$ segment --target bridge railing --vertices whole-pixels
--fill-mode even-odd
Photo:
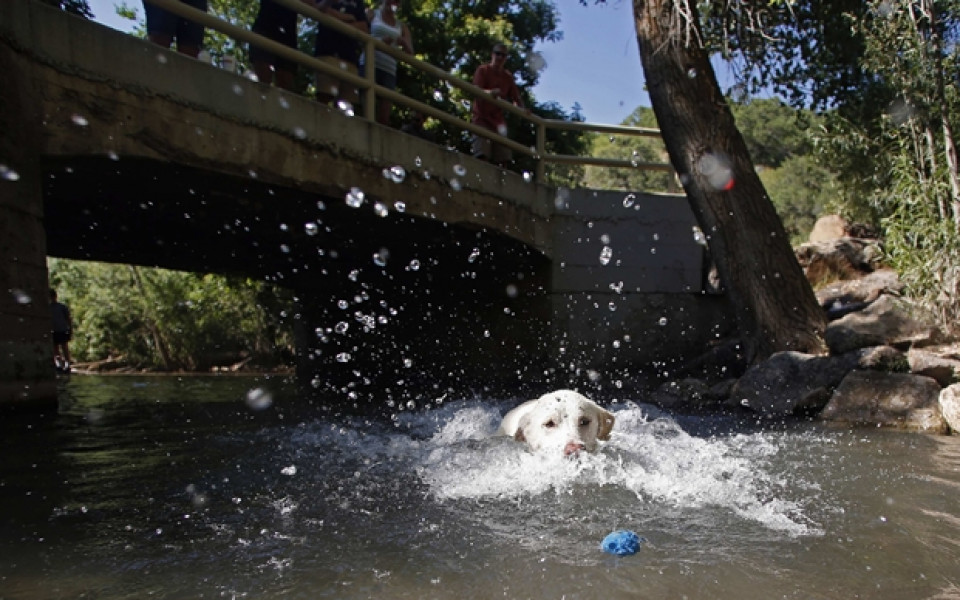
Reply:
[[[367,69],[362,77],[221,19],[176,0],[145,0],[148,2],[240,41],[252,44],[309,69],[322,72],[355,86],[363,92],[364,117],[373,122],[377,96],[410,108],[445,123],[491,140],[536,160],[536,181],[543,182],[546,163],[585,165],[673,172],[673,166],[667,163],[548,153],[546,148],[547,130],[567,130],[629,136],[660,137],[659,129],[600,124],[543,118],[489,94],[482,89],[459,77],[374,38],[298,0],[273,0],[278,3],[329,28],[357,39],[362,43],[367,56],[373,56],[375,51],[382,51],[413,68],[434,77],[439,84],[453,86],[465,92],[475,101],[479,98],[492,103],[534,125],[536,132],[536,145],[531,148],[483,127],[377,84],[374,79],[375,69]]]

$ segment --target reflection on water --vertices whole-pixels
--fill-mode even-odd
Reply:
[[[231,377],[74,377],[64,383],[60,416],[6,418],[2,426],[5,454],[0,473],[0,597],[5,598],[493,598],[955,598],[960,577],[960,443],[958,439],[868,430],[848,431],[801,424],[765,430],[722,419],[673,418],[625,398],[610,407],[618,418],[611,440],[597,453],[574,460],[531,455],[510,439],[491,437],[501,414],[521,399],[418,398],[419,409],[398,411],[389,422],[317,415],[284,380]],[[637,555],[619,558],[600,552],[600,540],[615,529],[632,529],[648,540]],[[254,387],[272,394],[272,405],[247,401]]]

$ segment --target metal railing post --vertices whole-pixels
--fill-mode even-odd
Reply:
[[[374,43],[374,38],[370,38],[365,41],[364,58],[364,77],[370,86],[363,93],[364,101],[364,107],[363,112],[364,116],[368,121],[375,122],[377,113],[376,104],[375,76],[376,70],[376,51]]]
[[[535,158],[536,162],[536,183],[545,183],[545,169],[544,158],[546,154],[546,123],[542,121],[536,124],[536,154]]]

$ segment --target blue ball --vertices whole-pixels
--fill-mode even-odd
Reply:
[[[640,545],[645,539],[633,532],[628,530],[620,530],[608,534],[603,540],[600,547],[606,552],[620,556],[631,555],[637,552]]]

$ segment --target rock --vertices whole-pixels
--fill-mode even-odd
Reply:
[[[750,368],[732,389],[726,406],[740,406],[768,416],[786,415],[815,412],[826,404],[832,391],[852,369],[858,367],[860,356],[852,354],[847,356],[823,357],[790,351],[776,353],[767,360]]]
[[[859,348],[882,345],[902,346],[930,344],[936,337],[935,329],[910,316],[891,296],[884,294],[862,311],[849,314],[829,324],[825,332],[824,338],[832,354],[841,354]]]
[[[910,349],[907,354],[911,372],[933,378],[943,387],[960,381],[960,360],[951,359],[929,351],[916,349]]]
[[[847,224],[845,219],[839,215],[833,214],[818,218],[809,236],[809,242],[818,242],[834,240],[846,236]]]
[[[956,434],[960,433],[960,384],[953,384],[941,390],[938,401],[941,412],[950,429]]]
[[[941,389],[934,379],[917,375],[868,371],[854,371],[845,377],[831,397],[827,405],[820,414],[820,419],[859,425],[870,425],[933,433],[945,433],[948,429],[939,405]]]
[[[648,400],[652,404],[668,410],[701,409],[715,403],[709,395],[710,387],[701,380],[693,378],[685,378],[680,380],[665,383],[652,393]]]
[[[861,310],[880,297],[883,293],[897,295],[902,291],[903,285],[897,273],[891,269],[883,268],[856,279],[839,281],[823,287],[815,292],[819,303],[828,312],[828,317],[832,320],[854,311]]]
[[[839,239],[803,244],[795,249],[796,256],[808,280],[816,286],[838,280],[855,279],[874,271],[880,267],[882,254],[878,241],[844,237]]]
[[[877,346],[875,347],[865,348],[855,351],[859,357],[857,367],[861,369],[871,370],[895,373],[911,373],[911,367],[907,356],[902,352],[890,346]]]
[[[768,416],[815,414],[827,404],[834,390],[847,375],[854,369],[909,373],[909,363],[903,353],[887,345],[861,349],[837,356],[817,356],[795,352],[782,352],[774,354],[770,359],[752,367],[734,384],[724,405],[729,408],[740,406]]]

